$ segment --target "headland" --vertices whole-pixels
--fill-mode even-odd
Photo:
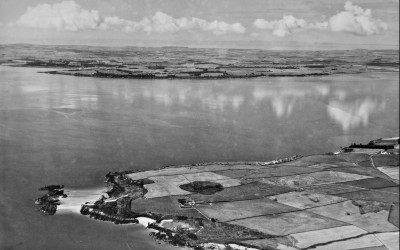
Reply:
[[[83,204],[79,213],[95,219],[113,222],[117,224],[132,223],[140,223],[145,225],[153,238],[159,242],[195,249],[371,249],[394,249],[398,248],[399,225],[399,137],[377,139],[365,145],[354,144],[331,153],[306,156],[295,156],[268,162],[219,162],[165,167],[157,170],[116,172],[106,174],[106,190],[97,201]],[[56,213],[58,198],[64,194],[62,187],[53,185],[44,188],[49,192],[37,201],[43,213],[49,215]],[[60,199],[68,203],[68,197]]]

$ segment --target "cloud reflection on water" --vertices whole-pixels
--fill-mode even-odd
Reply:
[[[386,106],[386,102],[377,100],[375,96],[364,96],[359,94],[357,88],[350,88],[338,86],[334,86],[323,83],[318,84],[305,82],[298,84],[291,84],[288,85],[284,84],[274,85],[267,84],[231,85],[214,85],[180,84],[176,85],[172,84],[158,84],[150,88],[143,89],[142,93],[142,97],[156,103],[168,106],[178,104],[181,106],[190,106],[196,103],[209,112],[224,112],[229,110],[245,112],[245,107],[249,105],[253,107],[262,107],[268,105],[272,108],[274,115],[279,119],[289,118],[294,115],[294,112],[307,112],[307,105],[317,102],[326,103],[326,108],[324,112],[337,124],[340,126],[345,133],[352,129],[368,125],[371,114],[384,110]],[[355,101],[349,99],[355,97]]]
[[[209,88],[202,86],[190,85],[192,84],[174,86],[168,83],[166,84],[161,84],[151,88],[143,89],[142,96],[145,98],[166,106],[177,104],[184,106],[192,105],[194,103],[200,103],[201,107],[208,110],[213,110],[223,112],[229,109],[236,111],[240,109],[244,102],[245,98],[244,94],[239,91],[224,91],[218,88],[217,89]]]
[[[369,122],[369,118],[371,114],[385,110],[386,104],[384,101],[381,102],[367,98],[363,100],[358,100],[350,102],[341,102],[337,100],[330,101],[327,107],[327,111],[332,120],[333,120],[341,126],[344,132],[347,132],[351,129],[357,128],[361,126],[367,126]]]
[[[309,86],[307,83],[307,86],[295,87],[291,86],[288,88],[284,86],[277,88],[269,88],[265,86],[258,85],[253,91],[253,101],[255,105],[262,101],[269,101],[277,117],[281,118],[285,116],[288,117],[292,114],[294,107],[299,103],[306,98],[311,98],[318,99],[326,96],[330,94],[330,89],[328,85]]]

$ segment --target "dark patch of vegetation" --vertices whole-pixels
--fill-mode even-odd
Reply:
[[[400,216],[399,209],[399,204],[397,203],[393,204],[392,204],[389,211],[389,216],[388,221],[394,225],[399,228],[399,214]]]
[[[392,204],[374,201],[362,200],[352,200],[352,202],[354,205],[359,207],[360,214],[372,213],[376,213],[381,211],[384,210],[389,211]]]
[[[43,187],[39,188],[39,191],[51,191],[57,189],[63,189],[64,187],[64,185],[50,185]]]
[[[197,193],[205,195],[211,195],[221,191],[224,189],[222,185],[221,184],[207,181],[195,181],[190,183],[181,185],[179,187],[184,190],[187,191],[194,193]]]
[[[125,173],[113,173],[109,172],[105,177],[108,184],[108,188],[107,195],[112,198],[117,198],[124,195],[129,195],[129,197],[134,199],[142,197],[148,192],[144,187],[144,185],[154,183],[154,181],[147,179],[132,180],[131,178],[127,177]]]
[[[393,149],[394,147],[394,145],[379,145],[369,144],[365,145],[361,144],[356,144],[354,143],[350,145],[349,148],[357,148],[374,149],[385,149],[383,150]]]
[[[313,65],[306,65],[303,67],[310,68],[323,68],[327,67],[324,65],[320,65],[317,64]]]

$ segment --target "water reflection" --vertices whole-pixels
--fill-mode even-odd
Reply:
[[[58,108],[71,108],[69,109],[85,108],[98,109],[98,100],[99,96],[95,94],[82,94],[78,95],[74,94],[67,94],[63,96],[62,101],[63,105],[62,105]]]
[[[243,104],[245,99],[244,95],[240,90],[232,88],[230,90],[225,87],[215,85],[210,88],[204,86],[197,86],[200,83],[192,82],[181,84],[170,84],[170,82],[163,82],[163,84],[158,84],[150,88],[143,89],[142,96],[147,99],[166,106],[177,104],[181,106],[190,106],[199,103],[203,109],[213,110],[223,112],[228,109],[238,111]]]
[[[294,107],[300,103],[307,98],[319,99],[320,98],[329,95],[330,91],[329,86],[325,85],[318,85],[310,86],[310,84],[306,84],[306,86],[285,86],[285,85],[274,88],[271,89],[268,85],[258,85],[253,91],[253,103],[258,106],[260,101],[269,101],[277,117],[281,118],[285,116],[288,117],[292,114]]]
[[[281,86],[272,86],[268,84],[262,84],[258,81],[251,84],[243,84],[237,82],[232,85],[225,84],[221,85],[215,82],[207,82],[211,84],[197,83],[196,81],[182,84],[173,84],[165,83],[144,89],[143,88],[142,97],[162,105],[169,106],[176,104],[183,106],[192,105],[199,102],[204,109],[209,109],[209,111],[222,112],[229,110],[239,111],[243,105],[250,104],[256,106],[260,106],[265,101],[269,102],[278,118],[291,115],[294,107],[297,103],[307,98],[318,98],[328,96],[331,88],[327,85],[316,86],[315,84],[307,86],[285,86],[285,83]]]
[[[191,106],[199,104],[204,109],[217,115],[230,110],[237,112],[248,112],[250,106],[265,109],[266,105],[272,108],[274,116],[278,119],[293,119],[295,111],[311,118],[321,116],[321,111],[327,115],[346,133],[353,129],[368,126],[371,116],[385,110],[386,104],[382,96],[378,96],[374,93],[360,94],[363,86],[359,85],[334,85],[326,83],[317,83],[313,81],[297,83],[291,80],[279,79],[277,84],[269,82],[265,83],[260,80],[245,84],[239,82],[232,85],[222,85],[212,81],[207,84],[195,82],[179,84],[167,82],[153,85],[142,90],[141,97],[147,99],[147,101],[152,102],[169,107],[175,105],[183,107]],[[307,105],[317,102],[321,104],[316,105],[325,108],[324,112],[323,110],[314,111],[319,113],[307,113]],[[271,114],[268,113],[269,118]]]
[[[381,101],[373,100],[369,98],[365,98],[364,100],[356,100],[351,102],[345,101],[341,102],[337,100],[330,101],[327,107],[327,111],[330,117],[337,123],[342,126],[343,131],[347,132],[351,129],[357,128],[361,126],[367,127],[369,122],[369,117],[374,113],[381,112],[385,111],[386,105],[386,101]]]

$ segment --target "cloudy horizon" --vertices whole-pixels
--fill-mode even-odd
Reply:
[[[329,1],[329,4],[313,0],[298,2],[292,0],[283,2],[274,0],[264,1],[254,0],[244,4],[236,0],[215,2],[209,1],[185,1],[179,0],[161,1],[139,0],[127,2],[122,0],[106,1],[83,0],[42,2],[38,0],[31,1],[23,0],[16,3],[6,0],[0,3],[1,10],[0,29],[0,43],[76,44],[84,45],[133,46],[184,46],[286,49],[367,49],[398,48],[399,21],[398,0],[378,2],[374,1]]]

